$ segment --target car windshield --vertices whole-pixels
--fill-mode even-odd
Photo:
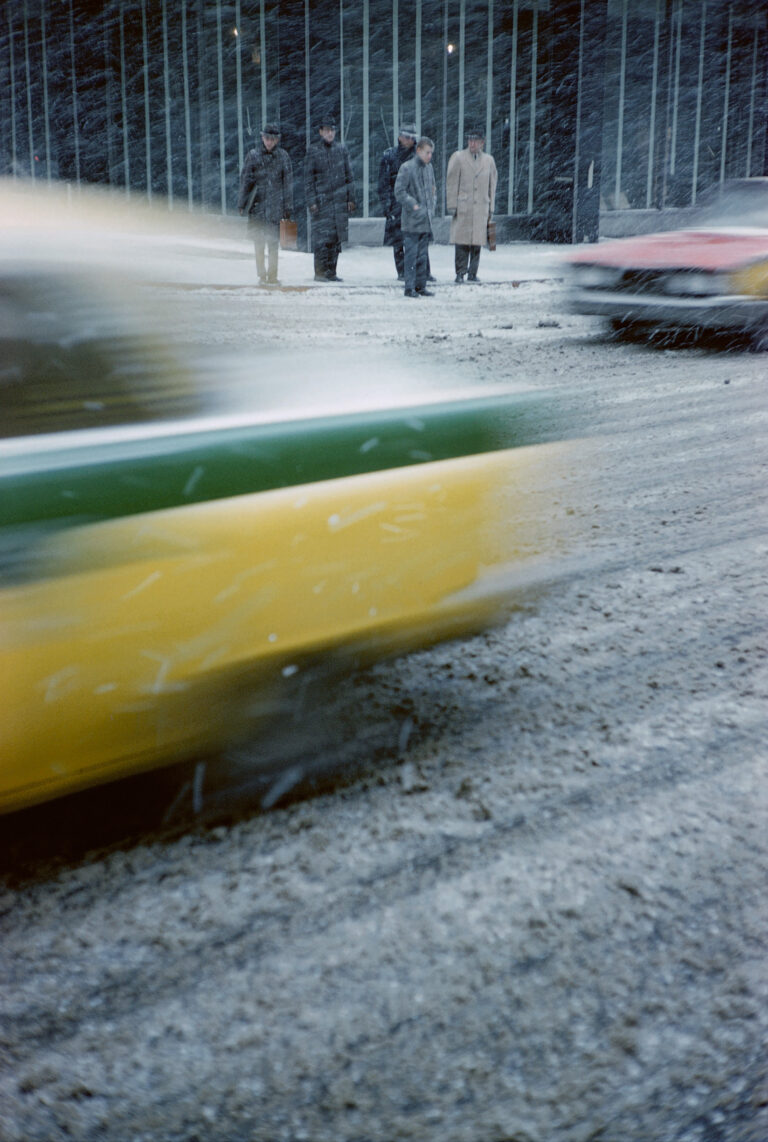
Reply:
[[[699,198],[696,219],[697,223],[709,226],[728,226],[768,228],[768,177],[728,181],[708,188]]]

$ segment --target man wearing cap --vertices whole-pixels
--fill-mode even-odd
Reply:
[[[483,152],[485,133],[480,127],[467,132],[467,149],[454,153],[449,160],[446,177],[446,209],[452,217],[449,240],[455,247],[456,284],[462,284],[466,275],[468,283],[476,283],[481,247],[488,245],[488,224],[494,211],[497,180],[497,170],[493,158]]]
[[[404,238],[404,295],[409,298],[432,297],[432,292],[426,289],[428,244],[432,236],[432,222],[436,200],[435,176],[431,163],[434,147],[433,141],[425,136],[417,141],[415,156],[400,167],[395,184],[395,197],[402,209],[402,230]]]
[[[394,191],[397,175],[402,164],[414,157],[414,147],[418,136],[415,124],[410,123],[401,125],[398,137],[398,145],[385,150],[381,158],[378,181],[378,193],[382,210],[385,216],[385,231],[383,245],[392,245],[397,276],[398,280],[404,280],[404,244],[401,221],[401,205],[397,202]],[[427,269],[427,281],[435,281],[431,274],[428,260]]]
[[[335,141],[336,126],[334,117],[325,115],[319,125],[319,139],[308,148],[305,165],[305,184],[306,200],[311,219],[311,238],[314,257],[314,276],[316,281],[341,281],[336,272],[338,256],[342,245],[348,238],[348,216],[355,208],[353,180],[348,152],[345,146]]]
[[[290,219],[293,212],[293,177],[291,161],[286,151],[279,146],[280,131],[276,124],[268,123],[261,132],[261,143],[248,152],[240,177],[239,212],[248,218],[248,232],[254,243],[257,270],[261,284],[277,284],[279,237],[279,224],[282,219]],[[268,259],[268,269],[265,263],[265,248]]]

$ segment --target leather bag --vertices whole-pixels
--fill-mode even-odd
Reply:
[[[489,220],[487,229],[488,245],[491,251],[496,251],[496,223]]]
[[[290,220],[284,219],[280,221],[280,249],[297,250],[297,222]]]

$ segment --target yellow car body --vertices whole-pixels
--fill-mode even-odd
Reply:
[[[450,394],[443,380],[429,395],[405,369],[399,394],[385,377],[379,394],[350,395],[337,386],[324,402],[318,362],[301,363],[299,380],[281,406],[208,408],[206,397],[221,390],[216,376],[200,384],[163,341],[132,321],[129,299],[99,267],[72,264],[73,245],[103,246],[83,211],[73,216],[59,252],[55,236],[38,236],[39,256],[30,253],[40,213],[14,190],[9,201],[18,218],[0,277],[0,677],[0,813],[181,758],[199,756],[264,728],[294,701],[307,677],[325,676],[449,637],[481,630],[508,611],[520,566],[553,542],[535,494],[567,449],[545,404],[535,395],[488,390]],[[268,382],[270,394],[287,384],[282,361]],[[251,376],[239,391],[253,393]]]
[[[324,654],[340,669],[480,628],[497,619],[509,597],[503,571],[534,551],[529,527],[513,518],[515,492],[558,447],[550,445],[501,451],[242,496],[100,523],[53,536],[37,555],[56,573],[0,591],[6,707],[0,739],[0,809],[7,810],[221,744],[279,707],[307,664]]]

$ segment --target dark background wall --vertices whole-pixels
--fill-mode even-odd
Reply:
[[[240,162],[266,120],[278,119],[296,170],[298,207],[302,207],[301,163],[320,111],[336,113],[359,186],[357,200],[373,217],[380,212],[375,186],[380,154],[395,139],[397,120],[413,120],[437,142],[437,178],[470,124],[489,124],[488,145],[499,169],[497,214],[510,216],[503,233],[565,242],[595,239],[601,212],[690,205],[704,188],[719,179],[767,173],[768,15],[765,0],[308,0],[103,0],[7,0],[0,15],[0,171],[12,177],[109,184],[128,194],[166,196],[174,209],[195,206],[226,213],[235,209]]]

